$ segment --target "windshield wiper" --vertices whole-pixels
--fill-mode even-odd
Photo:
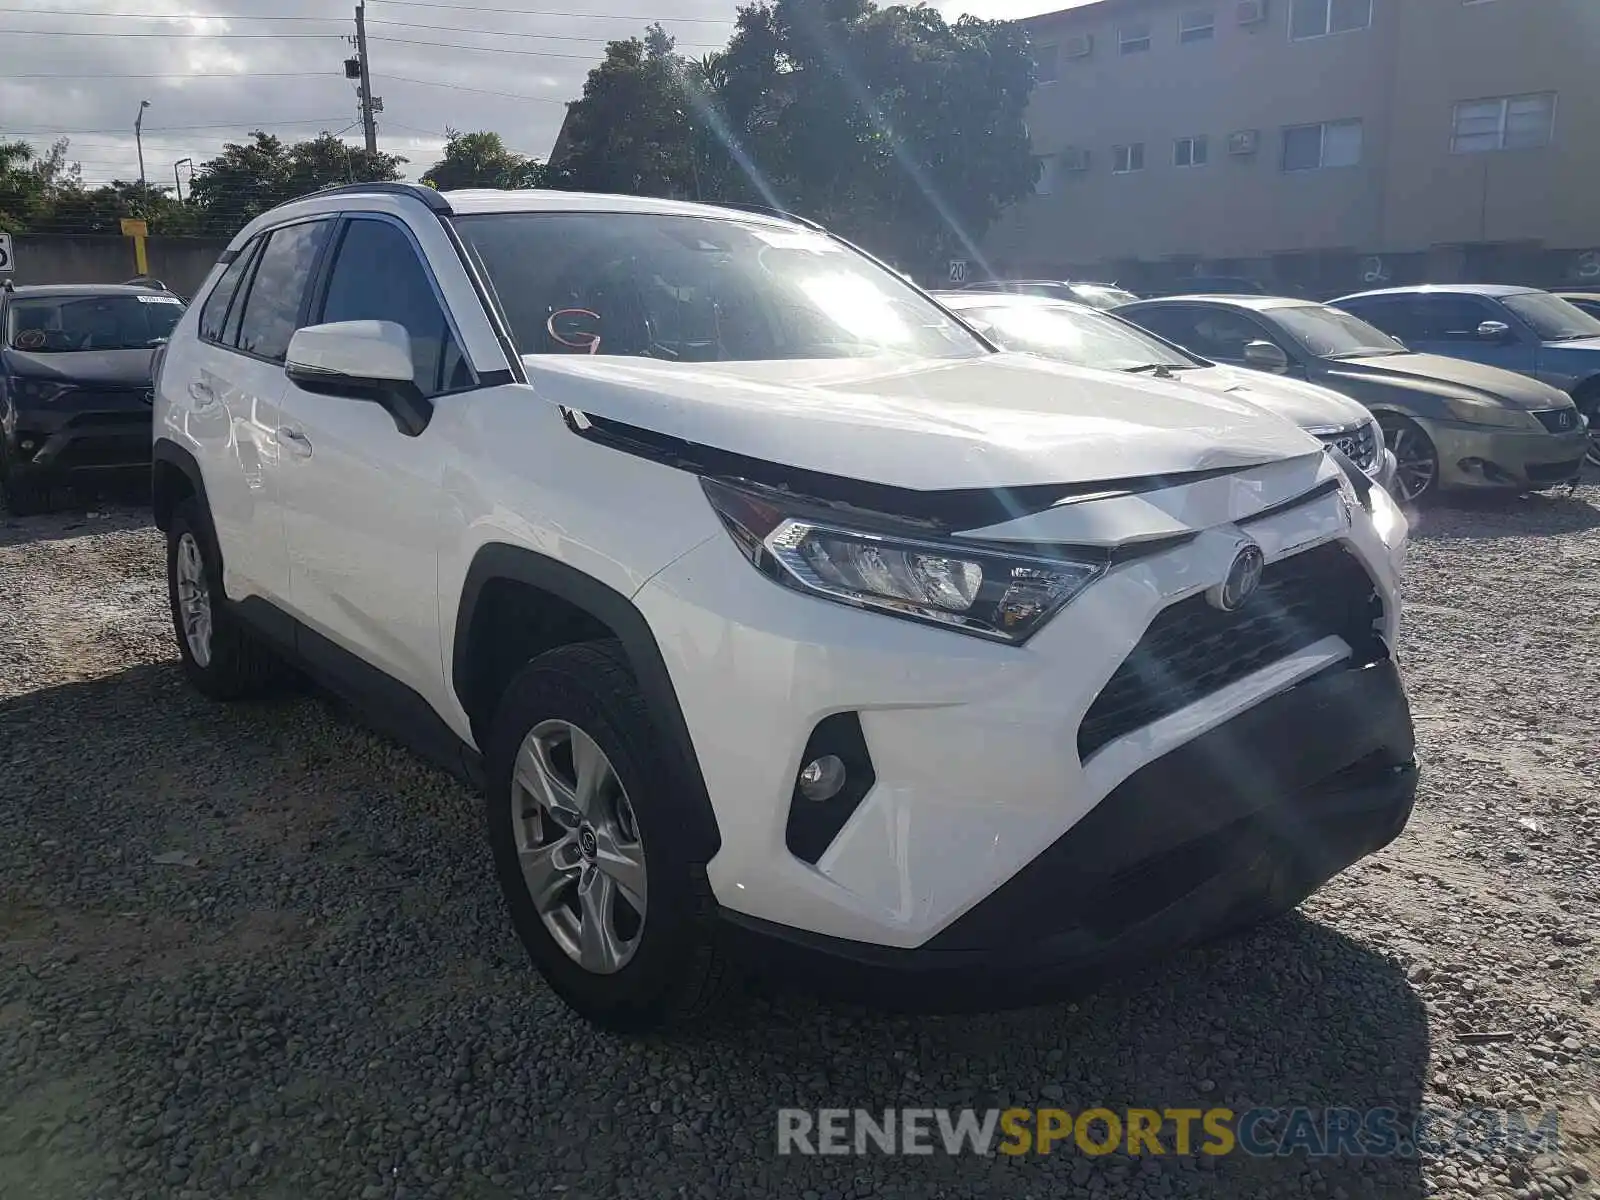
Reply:
[[[1166,364],[1160,363],[1150,363],[1122,368],[1123,373],[1149,373],[1158,378],[1174,378],[1172,368]]]

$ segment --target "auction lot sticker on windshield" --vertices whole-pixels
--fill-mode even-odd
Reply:
[[[178,298],[170,296],[152,295],[140,295],[136,298],[140,303],[153,304],[169,304],[178,305],[182,303]]]

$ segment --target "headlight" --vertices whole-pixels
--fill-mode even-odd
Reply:
[[[1402,543],[1408,535],[1409,523],[1403,512],[1384,488],[1374,485],[1368,498],[1368,511],[1376,533],[1383,543],[1392,550]]]
[[[49,380],[13,377],[10,382],[10,388],[14,403],[33,405],[46,404],[52,402],[71,389],[71,384]]]
[[[1108,568],[1109,558],[1044,556],[863,528],[803,508],[791,496],[703,478],[705,495],[746,557],[761,572],[782,585],[826,599],[1012,644],[1021,644]]]
[[[1445,404],[1455,419],[1467,423],[1505,428],[1521,429],[1538,424],[1537,420],[1523,410],[1492,402],[1446,397]]]

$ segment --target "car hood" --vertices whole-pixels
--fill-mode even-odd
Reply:
[[[1562,352],[1577,352],[1585,354],[1600,354],[1600,337],[1591,337],[1564,341],[1552,341],[1543,343],[1544,349]]]
[[[51,353],[32,353],[8,349],[0,352],[7,373],[25,377],[64,381],[87,386],[139,388],[151,386],[154,349],[129,349]]]
[[[1513,407],[1531,411],[1560,407],[1566,400],[1565,394],[1535,379],[1500,368],[1461,359],[1429,354],[1409,353],[1348,359],[1323,360],[1327,365],[1330,379],[1366,380],[1439,393],[1458,395],[1462,393],[1507,403]]]
[[[539,355],[524,357],[531,383],[547,398],[570,409],[710,448],[804,470],[909,489],[987,488],[1121,479],[1240,468],[1316,453],[1321,446],[1292,425],[1243,400],[1186,385],[1076,368],[1021,354],[998,354],[957,361],[867,359],[678,364],[650,359]]]
[[[1218,365],[1207,368],[1182,371],[1179,376],[1182,381],[1215,390],[1256,403],[1308,429],[1323,429],[1360,424],[1370,419],[1368,411],[1356,402],[1326,387],[1256,371]]]

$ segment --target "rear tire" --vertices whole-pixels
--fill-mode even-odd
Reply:
[[[733,978],[716,938],[715,907],[703,869],[674,809],[671,765],[659,746],[659,735],[620,644],[607,641],[561,646],[534,659],[512,680],[496,712],[486,757],[488,834],[498,878],[514,927],[533,962],[553,990],[577,1013],[601,1028],[634,1034],[688,1021],[714,1007]]]
[[[1436,448],[1421,427],[1407,417],[1384,412],[1376,417],[1384,435],[1386,445],[1394,454],[1396,461],[1395,481],[1396,497],[1401,503],[1419,506],[1430,503],[1438,497],[1440,468]]]
[[[219,557],[207,518],[197,499],[191,497],[177,505],[169,522],[167,538],[167,567],[169,598],[176,641],[185,675],[200,692],[214,699],[232,700],[265,693],[280,681],[285,671],[281,660],[230,612],[222,585]]]

